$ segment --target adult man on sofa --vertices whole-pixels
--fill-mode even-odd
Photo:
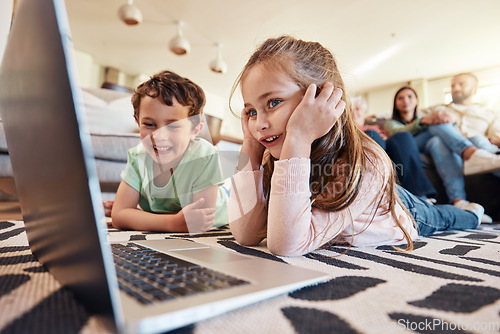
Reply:
[[[479,104],[472,103],[472,99],[476,92],[478,84],[477,78],[472,73],[463,73],[455,75],[452,79],[451,84],[452,103],[444,105],[439,105],[431,107],[422,111],[422,115],[437,114],[444,118],[443,122],[454,122],[460,133],[465,137],[471,139],[475,146],[486,150],[493,153],[498,152],[500,144],[500,113],[490,110]],[[466,182],[467,194],[471,196],[471,200],[479,202],[485,207],[486,211],[491,212],[496,221],[500,220],[500,209],[497,209],[499,202],[498,195],[496,190],[500,182],[494,177],[487,175],[476,175],[468,178],[474,178]],[[488,166],[475,166],[479,170],[489,170]],[[490,173],[500,178],[500,171]]]
[[[475,145],[493,153],[499,151],[500,141],[500,113],[490,110],[479,104],[472,103],[472,99],[476,92],[478,84],[477,78],[472,73],[463,73],[455,75],[452,79],[451,86],[452,102],[446,105],[438,105],[422,111],[424,115],[444,111],[453,121],[462,135],[467,138],[476,137],[479,142],[474,140]]]

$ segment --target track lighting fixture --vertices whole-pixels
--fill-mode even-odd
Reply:
[[[209,65],[211,70],[216,73],[225,73],[227,70],[227,65],[222,58],[221,48],[222,46],[218,43],[215,44],[216,48],[216,57],[215,59],[211,61]]]
[[[133,5],[133,0],[128,0],[128,3],[121,6],[118,11],[118,15],[119,17],[125,24],[130,25],[136,25],[142,22],[143,16],[139,8]]]
[[[177,21],[177,35],[171,40],[169,44],[169,48],[174,54],[179,55],[183,55],[189,53],[191,48],[189,41],[183,36],[182,30],[183,22],[181,21]]]

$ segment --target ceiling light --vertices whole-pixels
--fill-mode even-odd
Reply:
[[[142,22],[143,16],[141,12],[137,7],[133,5],[133,0],[128,0],[128,3],[121,6],[118,11],[118,15],[119,17],[125,24],[130,25],[134,25],[138,24]]]
[[[179,55],[183,55],[189,53],[191,48],[189,41],[183,36],[182,29],[183,22],[181,21],[177,21],[177,35],[171,40],[169,44],[169,48],[174,54]]]
[[[216,43],[216,49],[217,47],[216,53],[216,57],[215,59],[211,61],[209,65],[211,70],[216,73],[225,73],[227,70],[227,64],[223,61],[221,51],[221,45],[218,43]]]

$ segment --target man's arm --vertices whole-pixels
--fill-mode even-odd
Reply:
[[[500,112],[497,112],[495,117],[491,123],[487,131],[487,137],[493,145],[499,146],[500,148]]]
[[[487,137],[493,145],[495,145],[499,147],[500,147],[500,136],[495,135],[493,136],[489,136]]]

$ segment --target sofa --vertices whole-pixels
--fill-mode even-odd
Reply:
[[[465,176],[465,189],[468,201],[479,203],[485,208],[485,213],[489,215],[496,222],[500,222],[500,178],[490,173],[484,173],[486,174],[471,175]],[[421,156],[426,174],[438,193],[437,198],[437,203],[449,203],[442,181],[436,171],[432,158],[422,154]]]
[[[82,89],[82,95],[88,127],[91,134],[91,141],[102,191],[111,192],[115,191],[120,181],[120,173],[125,167],[127,156],[127,150],[140,142],[138,127],[133,117],[133,110],[130,99],[132,93],[116,90],[96,88],[97,89]],[[0,119],[0,198],[10,198],[15,197],[15,191],[7,145],[4,133],[3,124]]]
[[[481,204],[485,209],[485,213],[492,217],[495,222],[500,222],[500,178],[490,173],[474,175],[465,176],[465,188],[467,196],[467,200]],[[449,203],[443,184],[435,168],[432,158],[424,154],[420,155],[422,161],[424,170],[429,179],[438,193],[436,199],[438,204],[445,204]],[[365,120],[366,124],[383,126],[386,118],[370,115]]]

